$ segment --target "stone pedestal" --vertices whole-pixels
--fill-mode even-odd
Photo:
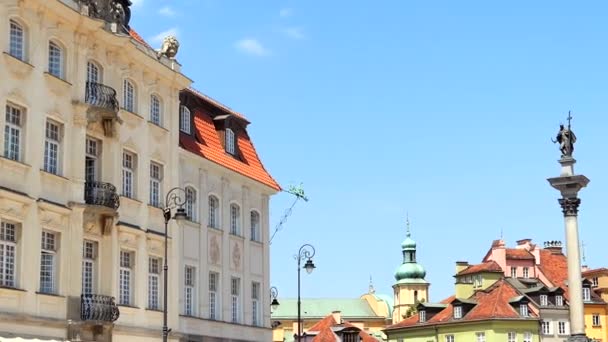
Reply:
[[[569,301],[571,336],[566,340],[570,342],[587,342],[588,339],[585,334],[584,313],[582,290],[582,280],[578,231],[578,222],[577,220],[578,210],[581,200],[577,197],[579,191],[589,183],[589,179],[582,175],[575,175],[573,166],[576,160],[571,157],[564,157],[558,161],[561,165],[561,172],[560,177],[547,179],[552,186],[559,191],[562,197],[558,200],[564,215],[566,242],[568,273],[568,287],[570,295],[570,303]]]

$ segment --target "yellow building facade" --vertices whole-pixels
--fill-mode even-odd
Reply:
[[[587,270],[582,273],[585,279],[584,284],[584,294],[585,301],[584,305],[585,319],[585,329],[587,336],[595,341],[602,342],[608,341],[608,268],[601,268],[599,269]],[[590,295],[587,297],[586,291]]]

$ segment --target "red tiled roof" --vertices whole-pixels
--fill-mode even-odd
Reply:
[[[211,117],[198,109],[193,111],[194,118],[193,118],[195,133],[201,139],[196,139],[192,136],[180,132],[180,146],[189,151],[211,161],[263,184],[275,190],[280,191],[281,187],[279,185],[266,170],[261,162],[253,145],[247,133],[243,130],[237,134],[237,143],[240,154],[241,160],[237,159],[225,152]]]
[[[583,276],[586,277],[591,275],[602,274],[608,274],[608,268],[597,268],[599,269],[594,269],[588,270],[582,273]]]
[[[509,302],[512,298],[516,297],[520,294],[503,278],[485,290],[475,292],[470,298],[478,303],[462,318],[457,321],[476,321],[492,319],[517,319],[521,317]],[[439,312],[423,323],[420,323],[418,314],[415,315],[387,328],[387,330],[420,326],[442,324],[453,321],[453,306],[451,303],[455,298],[451,297],[441,302],[445,304],[449,303],[447,307]],[[531,317],[535,317],[534,313],[530,311]]]
[[[494,261],[488,261],[490,262],[486,262],[479,264],[475,265],[471,265],[466,268],[458,273],[457,275],[464,275],[477,273],[482,272],[495,272],[502,273],[503,271],[501,267]]]
[[[196,96],[204,100],[210,104],[238,117],[248,122],[246,123],[250,123],[249,122],[246,117],[242,114],[221,103],[198,90],[194,88],[191,87],[186,89],[185,90],[190,92]]]
[[[337,341],[337,337],[332,330],[332,327],[341,325],[345,327],[354,328],[360,329],[354,325],[347,321],[344,321],[339,324],[337,323],[332,314],[330,314],[318,322],[313,325],[313,326],[307,330],[310,331],[319,332],[312,340],[314,342],[324,342]],[[377,342],[377,339],[366,333],[365,331],[361,330],[359,333],[362,342]]]
[[[132,29],[130,29],[130,33],[129,31],[130,36],[140,43],[147,47],[151,49],[153,49],[137,32]]]
[[[567,260],[565,255],[561,254],[553,254],[550,250],[544,249],[540,249],[540,263],[539,267],[541,271],[553,285],[553,286],[560,287],[564,290],[564,296],[568,299],[568,286],[566,286],[567,276]]]
[[[509,259],[518,259],[529,260],[533,260],[535,259],[533,255],[528,251],[524,249],[518,249],[508,248],[510,249],[506,249],[506,258]]]

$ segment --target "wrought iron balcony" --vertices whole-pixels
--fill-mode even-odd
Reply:
[[[120,311],[116,305],[114,297],[94,294],[83,294],[81,297],[81,321],[94,321],[113,322],[119,318]]]
[[[98,182],[92,181],[94,182],[85,182],[85,203],[91,205],[98,205],[107,207],[115,210],[119,208],[120,202],[119,197],[117,193],[116,187],[110,183]]]
[[[103,109],[117,113],[119,109],[116,90],[108,86],[98,83],[91,82],[87,82],[86,85],[85,102],[90,105],[99,108]]]

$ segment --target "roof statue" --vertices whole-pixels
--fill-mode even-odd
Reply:
[[[560,143],[560,150],[562,154],[561,158],[572,157],[573,152],[574,148],[574,144],[576,141],[576,136],[571,129],[571,120],[572,118],[571,113],[569,110],[567,121],[568,119],[568,124],[567,129],[562,123],[560,126],[560,130],[556,136],[556,140],[552,140],[553,143]]]
[[[131,0],[80,0],[81,4],[88,7],[88,15],[94,18],[101,19],[111,24],[116,24],[124,33],[128,33],[130,30],[129,24],[131,16],[131,12],[130,7],[132,4]]]
[[[163,43],[160,50],[159,50],[157,54],[157,58],[160,59],[163,55],[170,59],[174,59],[177,54],[180,45],[176,37],[174,36],[168,36],[164,38]]]

